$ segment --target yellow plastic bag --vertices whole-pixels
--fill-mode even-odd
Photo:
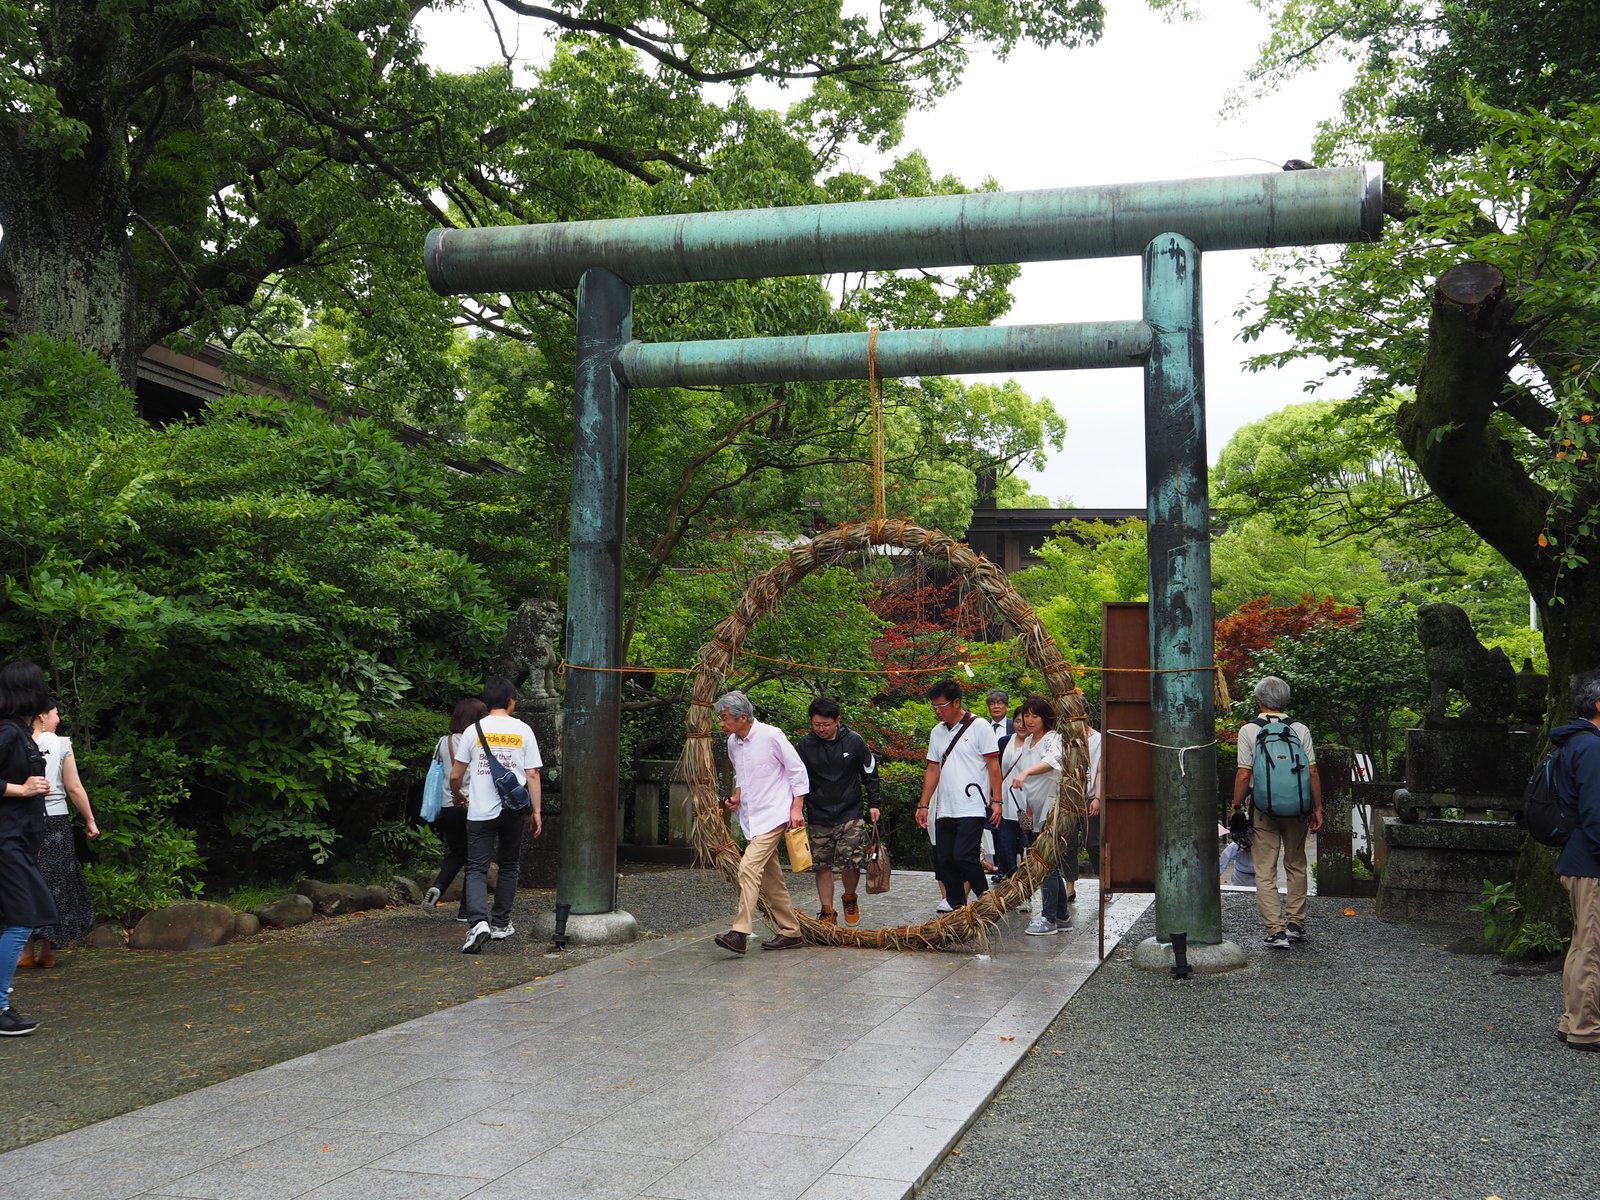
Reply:
[[[807,831],[804,826],[788,828],[785,833],[785,842],[790,868],[794,873],[810,871],[812,867],[812,859]]]

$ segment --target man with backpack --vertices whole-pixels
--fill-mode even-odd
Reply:
[[[1555,864],[1555,870],[1570,898],[1573,915],[1572,937],[1563,968],[1563,1011],[1556,1036],[1574,1050],[1600,1053],[1600,735],[1600,703],[1600,668],[1578,675],[1572,690],[1575,718],[1551,732],[1551,741],[1559,749],[1552,775],[1561,808],[1571,820],[1570,831]]]
[[[1239,729],[1233,812],[1241,812],[1249,798],[1253,815],[1251,855],[1255,867],[1258,908],[1266,929],[1265,944],[1281,949],[1305,940],[1308,884],[1306,835],[1321,828],[1323,820],[1322,798],[1313,742],[1306,725],[1288,719],[1286,712],[1291,696],[1289,685],[1279,677],[1267,676],[1257,684],[1253,692],[1260,708],[1258,717]],[[1287,882],[1287,903],[1280,901],[1277,882],[1280,855]]]

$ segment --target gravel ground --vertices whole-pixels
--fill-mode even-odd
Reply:
[[[1494,957],[1451,952],[1463,932],[1381,922],[1369,901],[1312,898],[1306,943],[1284,951],[1263,946],[1252,895],[1224,895],[1224,935],[1245,948],[1252,965],[1231,974],[1178,981],[1131,967],[1131,947],[1154,932],[1150,913],[1078,994],[926,1187],[918,1200],[1152,1197],[1317,1197],[1321,1200],[1460,1198],[1464,1200],[1591,1200],[1600,1190],[1600,1056],[1571,1052],[1552,1036],[1560,1009],[1560,975],[1505,976]]]

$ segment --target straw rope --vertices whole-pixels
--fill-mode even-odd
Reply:
[[[750,629],[815,568],[855,561],[872,546],[896,546],[944,561],[984,596],[995,611],[1019,631],[1027,661],[1045,678],[1057,712],[1065,749],[1058,801],[1015,874],[972,903],[923,924],[874,929],[827,925],[799,913],[805,941],[825,945],[931,950],[976,939],[984,943],[999,918],[1026,901],[1066,850],[1067,842],[1085,812],[1084,786],[1087,773],[1086,705],[1052,637],[1000,569],[967,546],[941,532],[917,526],[904,519],[881,519],[843,524],[792,550],[787,557],[751,583],[736,607],[700,649],[687,722],[687,739],[675,776],[689,786],[697,858],[736,885],[740,851],[730,834],[717,785],[712,743],[712,705]]]

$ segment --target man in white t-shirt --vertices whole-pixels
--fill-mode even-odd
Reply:
[[[512,683],[503,677],[487,678],[483,698],[490,713],[464,732],[457,747],[450,779],[452,795],[467,795],[467,854],[463,895],[469,929],[462,953],[478,954],[486,940],[503,940],[513,935],[512,912],[520,870],[520,849],[525,830],[537,837],[542,834],[542,801],[539,771],[542,761],[533,729],[513,715],[517,699]],[[533,805],[527,818],[504,809],[484,755],[484,741],[497,760],[526,784]],[[488,912],[487,875],[490,858],[499,862],[493,912]]]
[[[939,722],[930,734],[925,775],[916,818],[922,828],[934,824],[935,873],[952,908],[963,904],[969,886],[974,899],[987,891],[987,881],[979,855],[984,826],[997,827],[1001,819],[1002,796],[998,745],[992,724],[964,710],[960,685],[950,678],[931,686],[926,695]]]

